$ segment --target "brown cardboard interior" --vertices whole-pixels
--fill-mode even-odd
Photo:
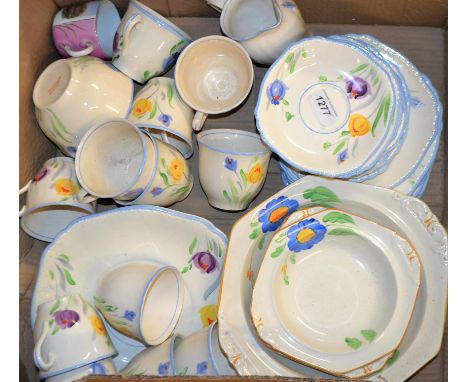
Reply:
[[[447,1],[397,0],[337,0],[322,2],[312,2],[308,0],[297,0],[308,26],[309,32],[318,35],[328,35],[338,33],[365,33],[373,35],[405,54],[417,67],[431,79],[445,107],[447,98],[447,79],[446,66],[447,55],[445,26],[447,18]],[[32,89],[36,79],[46,66],[59,57],[52,43],[50,29],[51,20],[61,5],[72,2],[72,0],[21,0],[20,5],[20,122],[19,136],[20,188],[30,179],[46,159],[58,154],[57,148],[48,140],[37,125],[32,100]],[[32,382],[38,379],[32,356],[33,343],[30,322],[30,303],[41,252],[47,244],[30,238],[20,230],[20,380]],[[147,0],[142,1],[165,16],[172,16],[171,20],[195,38],[211,34],[221,34],[217,13],[205,4],[204,0]],[[429,205],[442,224],[447,225],[447,129],[445,124],[434,168],[423,200]],[[241,214],[222,212],[209,206],[197,179],[197,147],[195,155],[188,161],[195,175],[195,188],[186,200],[171,207],[177,210],[202,216],[211,221],[228,235],[233,222]],[[247,101],[232,113],[209,118],[204,129],[217,128],[238,128],[255,132],[253,112],[260,84],[266,68],[256,66],[254,87]],[[411,381],[439,381],[447,379],[447,350],[445,337],[442,350],[436,358],[413,377]],[[252,207],[283,188],[276,159],[272,158],[268,177],[262,192],[253,202]],[[99,206],[99,211],[117,207],[112,201],[104,200]],[[127,0],[114,0],[121,14],[125,12]],[[94,382],[109,380],[105,378],[92,377],[87,379]],[[135,379],[116,379],[122,381],[139,380]],[[173,77],[173,69],[166,76]],[[212,379],[219,382],[225,378]],[[19,201],[24,203],[24,195]]]

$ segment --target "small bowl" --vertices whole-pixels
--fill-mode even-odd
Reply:
[[[260,191],[265,181],[271,152],[263,143],[258,134],[235,129],[213,129],[199,134],[197,138],[199,146],[199,176],[201,185],[208,198],[208,202],[214,207],[224,210],[236,211],[245,210]]]

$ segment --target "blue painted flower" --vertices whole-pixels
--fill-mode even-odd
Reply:
[[[127,193],[123,195],[123,198],[126,200],[131,200],[135,199],[143,193],[144,189],[140,187],[136,189],[128,191]]]
[[[96,362],[91,365],[91,374],[94,375],[107,375],[107,371],[108,372],[105,366],[99,362]]]
[[[316,244],[320,242],[324,238],[327,231],[326,227],[317,220],[312,218],[310,219],[303,220],[289,228],[287,233],[288,239],[288,247],[290,251],[298,252],[312,248]]]
[[[169,375],[170,362],[161,363],[163,362],[161,362],[158,367],[158,375],[162,376],[166,376]]]
[[[169,115],[165,114],[161,114],[158,118],[159,121],[163,123],[163,125],[167,127],[169,126],[171,121],[172,121],[172,117]]]
[[[289,1],[283,1],[281,4],[283,7],[291,9],[296,7],[296,6],[293,2]]]
[[[75,154],[77,152],[77,148],[73,146],[68,146],[66,149],[69,154]]]
[[[410,106],[413,108],[418,108],[424,106],[424,104],[419,98],[415,96],[411,96],[410,99]]]
[[[271,103],[277,106],[284,97],[286,93],[287,87],[283,82],[279,80],[276,80],[270,84],[267,88],[267,96]]]
[[[161,193],[165,190],[160,187],[155,187],[150,191],[153,196],[155,197],[161,194]]]
[[[338,164],[342,163],[344,161],[348,158],[348,150],[346,149],[342,151],[341,151],[338,156],[337,158]]]
[[[259,212],[259,216],[258,220],[262,223],[262,229],[263,233],[270,231],[276,231],[288,216],[295,211],[296,211],[299,206],[299,204],[296,200],[290,199],[284,196],[281,196],[267,203],[267,205]]]
[[[208,363],[207,361],[203,361],[197,364],[197,370],[196,374],[199,375],[206,374],[206,373],[208,369]]]
[[[225,160],[225,168],[226,168],[231,171],[236,172],[237,168],[237,160],[236,160],[232,158],[226,157]]]
[[[164,71],[168,71],[176,61],[181,52],[177,51],[171,54],[163,60],[163,69]]]
[[[133,321],[135,319],[136,315],[136,313],[132,311],[128,310],[125,310],[124,315],[123,313],[123,318],[129,321]]]

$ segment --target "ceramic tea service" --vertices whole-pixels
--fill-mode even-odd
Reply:
[[[72,4],[61,9],[54,17],[52,28],[52,36],[56,47],[61,56],[66,58],[71,57],[79,57],[89,55],[104,59],[112,59],[114,35],[120,23],[120,17],[117,9],[111,1],[107,0],[100,0],[98,1],[83,2],[76,4]]]

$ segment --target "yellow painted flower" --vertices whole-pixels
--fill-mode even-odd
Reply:
[[[175,181],[179,181],[183,176],[185,168],[185,165],[183,161],[179,159],[173,159],[170,164],[169,166],[169,170],[168,171],[170,175]]]
[[[65,196],[72,196],[78,193],[79,189],[78,185],[72,180],[68,178],[63,178],[55,181],[54,185],[56,190],[57,194]]]
[[[257,183],[258,182],[262,179],[263,173],[263,169],[261,165],[257,163],[254,167],[251,168],[249,172],[247,177],[248,177],[249,182],[253,183]]]
[[[143,98],[136,101],[133,108],[133,116],[138,117],[140,117],[152,110],[153,106],[153,104],[151,100]]]
[[[350,117],[348,125],[350,133],[353,137],[360,136],[362,136],[366,134],[370,131],[371,127],[371,125],[368,119],[364,116],[360,114],[354,114]]]
[[[89,319],[91,322],[91,324],[95,331],[100,335],[105,335],[107,334],[106,329],[102,321],[98,316],[94,315],[92,316],[90,316]]]
[[[208,326],[217,319],[218,306],[213,304],[211,305],[206,305],[202,307],[199,311],[201,320],[204,328]]]

